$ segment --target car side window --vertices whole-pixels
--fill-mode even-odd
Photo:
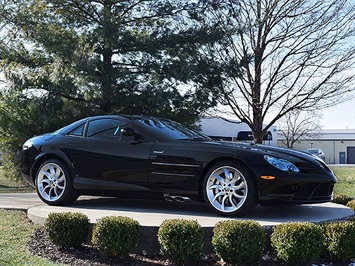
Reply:
[[[73,136],[79,136],[77,137],[83,136],[83,135],[85,124],[82,125],[76,128],[70,132],[69,131],[68,135]]]
[[[89,123],[87,131],[87,137],[92,138],[97,138],[112,139],[121,140],[122,136],[121,130],[125,123],[121,121],[114,119],[98,119],[100,120],[96,120],[89,122]]]

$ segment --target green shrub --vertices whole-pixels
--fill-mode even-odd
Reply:
[[[353,200],[349,201],[346,205],[348,207],[354,210],[355,212],[355,200]]]
[[[311,263],[319,259],[322,251],[323,236],[321,227],[308,222],[294,222],[292,223],[286,223],[275,226],[271,235],[271,246],[277,258],[286,263],[294,265],[303,265]]]
[[[68,212],[64,213],[50,213],[45,223],[45,229],[51,241],[56,245],[64,248],[75,247],[79,247],[82,243],[86,241],[88,237],[90,228],[90,223],[88,218],[86,215],[79,213],[73,213]]]
[[[137,244],[139,238],[140,228],[139,223],[133,219],[128,217],[116,216],[110,216],[108,217],[104,217],[98,220],[93,229],[92,242],[99,250],[103,251],[106,255],[111,256],[120,256],[124,257],[129,255],[129,253],[133,251]]]
[[[344,222],[335,222],[324,224],[323,227],[325,240],[324,241],[324,254],[328,255],[330,259],[336,262],[345,262],[351,259],[355,258],[355,221],[346,221]]]
[[[219,222],[215,226],[213,231],[212,244],[213,248],[216,254],[228,263],[244,265],[256,264],[260,262],[265,245],[266,238],[264,229],[255,221],[246,221],[228,220]]]
[[[182,264],[199,260],[201,257],[203,249],[203,236],[202,229],[198,222],[193,220],[175,219],[170,219],[164,221],[161,225],[158,231],[158,240],[160,244],[160,248],[161,254],[173,262],[178,264]]]
[[[347,195],[336,193],[334,193],[333,202],[339,204],[343,205],[347,205],[348,202],[352,200],[352,197],[347,196]]]

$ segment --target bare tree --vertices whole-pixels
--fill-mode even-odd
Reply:
[[[280,137],[281,142],[289,148],[293,148],[293,145],[299,140],[305,138],[316,138],[320,133],[322,127],[320,123],[321,118],[321,114],[315,111],[307,112],[303,112],[298,110],[294,111],[288,113],[283,117],[279,120],[278,128],[278,134]]]
[[[207,76],[203,85],[219,92],[219,101],[224,108],[228,106],[232,115],[248,125],[253,132],[255,143],[261,143],[263,136],[272,125],[282,117],[295,110],[305,110],[320,109],[348,99],[352,96],[350,92],[354,90],[353,82],[355,75],[354,67],[355,49],[355,6],[353,0],[327,0],[323,1],[307,0],[223,0],[217,5],[217,1],[213,1],[210,16],[225,28],[226,33],[230,33],[229,40],[204,50],[204,56],[209,56],[209,62],[214,62],[220,73],[218,77],[212,75],[213,81]],[[265,125],[266,117],[269,123]]]

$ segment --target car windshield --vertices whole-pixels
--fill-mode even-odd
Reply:
[[[171,139],[190,140],[211,140],[208,136],[190,129],[181,124],[178,123],[171,120],[165,119],[137,117],[134,120],[152,132],[156,135]]]
[[[68,126],[64,126],[66,127],[63,127],[53,132],[52,134],[57,134],[55,135],[62,133],[60,132],[65,131]]]

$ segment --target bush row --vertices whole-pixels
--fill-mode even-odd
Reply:
[[[333,202],[339,204],[343,205],[347,205],[349,202],[353,200],[353,198],[344,194],[338,193],[334,193],[333,200]]]
[[[334,222],[317,225],[311,223],[299,222],[287,223],[275,226],[272,230],[270,237],[272,252],[278,260],[288,264],[297,265],[303,265],[312,263],[322,257],[336,262],[344,263],[355,258],[355,221],[345,221],[341,222]],[[257,264],[261,261],[267,239],[266,232],[256,221],[226,220],[217,223],[213,229],[212,246],[216,255],[228,263],[243,265],[252,265]],[[203,230],[196,220],[172,219],[163,221],[157,235],[160,246],[161,254],[174,263],[183,264],[200,260],[203,252]],[[138,222],[128,217],[112,216],[100,219],[93,227],[91,242],[95,247],[109,256],[127,256],[137,245],[140,227]],[[45,230],[54,244],[64,248],[80,246],[83,242],[89,242],[90,225],[89,220],[85,215],[78,213],[51,213],[46,221]]]
[[[342,194],[338,193],[334,193],[334,195],[333,202],[339,204],[344,205],[354,210],[355,212],[355,199],[352,198],[352,197]]]

